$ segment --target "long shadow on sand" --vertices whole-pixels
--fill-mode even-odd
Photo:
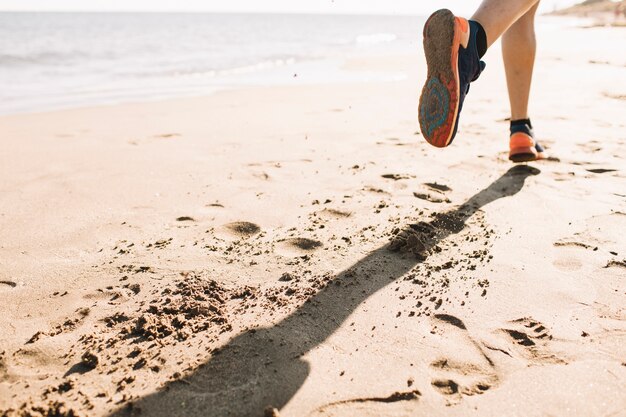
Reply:
[[[265,408],[270,405],[280,410],[300,388],[309,374],[309,364],[300,357],[326,340],[364,300],[374,293],[405,274],[419,262],[416,258],[406,259],[389,252],[386,246],[375,250],[335,277],[331,283],[286,318],[271,327],[243,333],[235,337],[216,355],[186,378],[185,383],[173,382],[164,389],[136,401],[133,408],[140,409],[142,415],[159,416],[263,416]],[[462,230],[467,220],[480,208],[500,198],[514,195],[522,189],[526,178],[539,173],[538,169],[522,165],[510,169],[498,179],[457,208],[441,215],[454,220],[452,227],[442,227],[439,221],[436,241],[440,241]],[[112,414],[112,417],[128,416],[131,410],[124,409]],[[351,271],[367,271],[367,278],[358,274]],[[331,285],[337,280],[341,285]],[[430,223],[434,223],[441,219],[436,218]]]

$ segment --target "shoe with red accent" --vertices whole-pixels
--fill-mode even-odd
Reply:
[[[432,14],[425,24],[423,37],[424,49],[428,70],[427,79],[420,96],[419,111],[419,121],[422,134],[429,143],[437,147],[446,147],[452,142],[458,129],[459,117],[464,100],[469,90],[469,84],[477,79],[486,66],[480,59],[477,47],[476,36],[478,28],[476,23],[453,15],[448,9],[442,9]]]
[[[545,150],[534,138],[532,127],[529,122],[528,124],[524,124],[512,125],[511,127],[509,159],[515,163],[528,162],[545,159]]]

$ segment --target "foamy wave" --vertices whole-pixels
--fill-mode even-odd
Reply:
[[[296,58],[281,58],[279,59],[270,59],[261,61],[253,64],[237,67],[222,69],[202,69],[198,68],[180,69],[174,69],[163,71],[140,72],[136,72],[132,74],[135,78],[154,77],[166,77],[174,79],[201,78],[210,78],[254,73],[255,72],[295,64]]]
[[[66,63],[73,59],[79,59],[84,57],[85,55],[78,52],[67,53],[57,52],[38,52],[40,53],[24,54],[20,54],[0,53],[0,65],[5,66],[38,65],[36,64],[59,64]]]
[[[355,40],[357,44],[378,44],[392,42],[397,39],[397,35],[389,33],[374,33],[376,34],[361,35],[357,36]]]
[[[267,69],[289,65],[293,64],[297,61],[293,58],[288,58],[286,59],[279,59],[262,61],[258,63],[251,65],[225,70],[219,71],[217,75],[232,75],[245,74]]]

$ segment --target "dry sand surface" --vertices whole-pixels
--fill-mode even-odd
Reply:
[[[498,47],[489,52],[487,72],[473,85],[461,119],[462,130],[451,147],[441,151],[426,144],[417,131],[417,96],[426,70],[419,54],[346,62],[346,68],[405,71],[409,78],[400,82],[259,88],[223,92],[209,97],[0,117],[0,415],[5,416],[552,416],[625,416],[626,401],[626,55],[614,53],[626,43],[626,30],[563,28],[544,19],[532,109],[537,132],[552,156],[550,160],[514,167],[507,160],[507,98]]]

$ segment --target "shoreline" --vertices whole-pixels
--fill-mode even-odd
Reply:
[[[395,68],[385,65],[385,70],[373,69],[366,76],[361,73],[369,71],[366,65],[355,69],[350,62],[373,58],[382,63],[385,58],[395,60],[414,60],[414,45],[409,45],[404,41],[388,43],[393,49],[392,54],[381,50],[366,52],[353,45],[351,53],[344,57],[334,56],[297,61],[293,63],[281,64],[251,72],[243,76],[249,69],[266,63],[261,62],[243,67],[217,71],[218,75],[212,76],[204,83],[197,85],[197,92],[190,91],[193,85],[182,85],[170,88],[164,90],[131,94],[131,90],[119,91],[121,98],[107,99],[103,96],[96,99],[64,98],[75,104],[52,103],[18,110],[9,110],[0,113],[0,117],[22,114],[37,114],[50,112],[102,106],[106,107],[127,104],[137,104],[189,98],[206,97],[221,91],[236,90],[259,87],[266,88],[299,85],[315,85],[351,83],[364,83],[380,81],[397,81],[406,77],[406,68]],[[540,25],[547,27],[570,27],[587,21],[588,19],[565,15],[557,16],[547,14],[540,17]],[[178,87],[179,91],[167,92]],[[383,44],[373,46],[380,49]],[[94,93],[102,95],[103,91]]]

